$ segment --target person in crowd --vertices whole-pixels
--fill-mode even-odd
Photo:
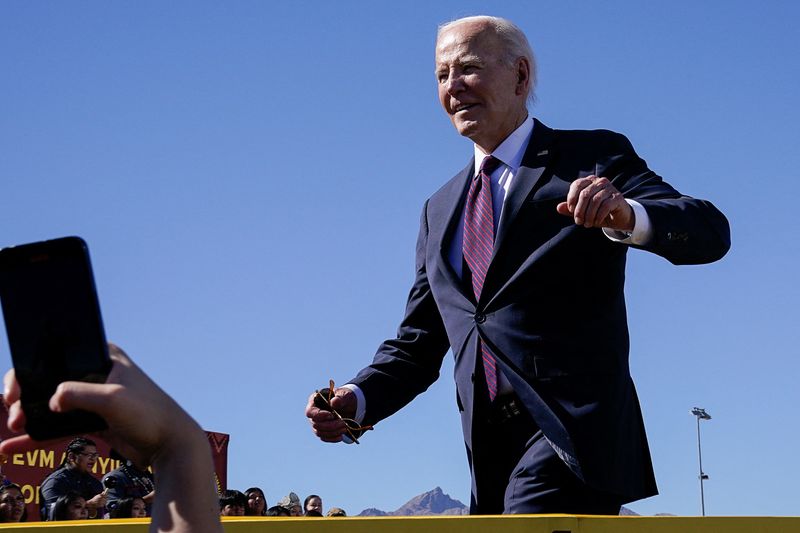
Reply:
[[[12,483],[7,483],[0,486],[0,522],[7,523],[12,522],[21,522],[25,521],[25,499],[19,485]]]
[[[338,507],[334,507],[330,509],[326,515],[328,517],[345,517],[347,516],[346,512],[342,509]]]
[[[55,521],[78,520],[86,520],[89,516],[89,510],[86,499],[79,493],[71,490],[58,497],[52,508],[52,512],[49,519]]]
[[[146,469],[138,467],[131,461],[119,455],[117,451],[111,451],[111,457],[119,459],[121,463],[119,468],[113,470],[103,477],[102,482],[107,494],[107,508],[111,511],[115,508],[119,500],[129,498],[140,498],[145,502],[147,514],[150,514],[150,506],[155,496],[155,487],[153,474]]]
[[[457,20],[440,26],[435,46],[435,70],[440,104],[459,134],[472,140],[469,163],[424,203],[416,249],[415,278],[397,334],[380,345],[371,363],[336,391],[327,409],[318,407],[312,393],[305,408],[315,434],[326,443],[358,439],[347,419],[368,428],[392,415],[437,381],[445,354],[454,353],[456,394],[471,477],[470,514],[525,514],[532,513],[617,514],[622,504],[657,494],[641,409],[629,369],[629,337],[624,289],[627,250],[644,249],[677,264],[706,264],[722,258],[731,246],[728,219],[709,202],[683,195],[651,170],[623,135],[606,130],[553,130],[529,114],[536,78],[536,63],[526,36],[514,23],[497,17],[477,16]],[[412,153],[404,161],[412,172],[425,173]]]
[[[61,466],[45,478],[41,485],[41,502],[42,516],[44,520],[52,520],[54,503],[68,492],[77,492],[85,501],[89,518],[102,517],[107,498],[101,482],[92,475],[92,470],[99,455],[94,441],[85,437],[76,437],[66,447],[64,460]]]
[[[304,516],[307,517],[321,517],[325,516],[319,511],[314,509],[307,511]]]
[[[303,509],[300,503],[299,497],[295,492],[291,492],[277,503],[288,510],[291,516],[303,516]]]
[[[4,454],[0,454],[0,485],[7,485],[12,483],[7,477],[3,471],[2,465],[8,462],[8,457]]]
[[[53,412],[60,412],[81,409],[96,413],[106,420],[108,429],[102,433],[103,439],[137,464],[152,464],[159,489],[154,501],[150,533],[223,533],[220,520],[211,453],[205,432],[181,407],[132,362],[120,348],[112,344],[108,348],[113,367],[105,383],[66,382],[59,385],[48,405]],[[14,370],[10,370],[4,378],[4,399],[9,412],[7,427],[13,432],[23,433],[25,424],[25,414],[21,408],[19,383],[15,380]],[[0,442],[0,453],[10,454],[34,449],[39,445],[27,435],[22,434]],[[147,421],[141,424],[132,424],[131,420]]]
[[[230,489],[223,492],[219,499],[220,513],[221,516],[244,516],[247,505],[247,498],[243,493],[237,490],[230,490]]]
[[[267,503],[263,490],[257,487],[251,487],[244,492],[247,499],[247,506],[245,510],[245,516],[264,516],[267,508]]]
[[[115,504],[111,511],[109,517],[113,519],[120,518],[146,518],[148,515],[145,501],[139,497],[127,497],[116,500]]]
[[[275,505],[275,506],[268,508],[265,513],[265,516],[274,517],[286,517],[291,516],[289,510],[284,507],[280,505]]]
[[[304,499],[303,509],[306,516],[311,516],[308,512],[315,512],[319,513],[319,516],[322,516],[323,510],[323,504],[320,496],[314,494],[307,496],[305,500]]]

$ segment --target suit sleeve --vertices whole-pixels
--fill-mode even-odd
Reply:
[[[637,155],[628,139],[621,135],[614,134],[611,148],[607,153],[615,154],[606,158],[604,173],[623,194],[625,198],[635,200],[645,208],[653,226],[653,237],[647,244],[633,247],[647,250],[665,258],[674,264],[701,264],[713,262],[723,257],[730,248],[730,228],[726,217],[710,202],[681,194],[646,166],[646,162]]]
[[[359,372],[357,376],[348,382],[358,385],[363,391],[366,401],[365,424],[373,424],[393,414],[427,389],[438,377],[443,359],[449,347],[446,332],[429,284],[426,268],[426,255],[428,231],[426,202],[422,215],[416,249],[416,265],[415,280],[408,297],[404,317],[398,329],[396,338],[384,341],[380,346],[371,364]]]

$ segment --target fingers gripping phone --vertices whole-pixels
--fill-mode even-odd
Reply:
[[[105,421],[96,414],[78,410],[65,413],[52,413],[47,404],[60,382],[69,381],[105,382],[112,365],[108,352],[87,246],[80,237],[66,237],[0,249],[0,297],[10,350],[21,395],[22,406],[26,416],[26,431],[33,439],[42,440],[105,429]]]

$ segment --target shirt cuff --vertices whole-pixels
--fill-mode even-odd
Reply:
[[[630,232],[620,231],[608,228],[603,228],[603,231],[607,237],[613,241],[626,244],[641,245],[645,245],[651,240],[653,233],[653,228],[649,217],[645,208],[639,203],[634,200],[626,199],[625,201],[630,205],[634,212],[634,229]]]
[[[363,421],[365,414],[366,403],[364,393],[357,385],[348,383],[342,386],[342,388],[346,388],[352,391],[356,395],[357,401],[356,411],[354,419],[360,425]]]

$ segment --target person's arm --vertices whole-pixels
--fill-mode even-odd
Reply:
[[[40,511],[42,513],[41,520],[50,520],[52,507],[60,496],[66,493],[69,489],[61,478],[50,475],[43,482],[40,489],[40,499],[42,503]],[[0,443],[1,448],[3,443]]]
[[[358,386],[366,406],[359,409],[356,392],[348,387],[340,387],[335,390],[335,397],[331,403],[334,409],[345,417],[354,418],[363,411],[363,424],[371,425],[393,414],[430,386],[438,377],[442,361],[449,347],[449,341],[429,284],[426,268],[426,253],[428,233],[427,202],[421,217],[420,229],[416,247],[416,270],[415,279],[408,298],[404,317],[398,329],[396,338],[384,341],[378,349],[372,363],[347,383]],[[313,431],[322,440],[328,442],[340,442],[346,431],[343,423],[328,412],[314,407],[312,394],[306,406],[306,416],[310,419]]]
[[[620,242],[624,244],[645,245],[652,239],[653,233],[652,224],[644,207],[637,201],[625,198],[625,200],[633,210],[635,219],[633,231],[625,232],[603,227],[603,231],[606,236],[613,241]]]
[[[710,202],[683,195],[647,167],[646,162],[637,155],[627,138],[619,134],[607,133],[598,148],[599,153],[611,154],[603,157],[603,164],[596,167],[597,175],[577,179],[571,184],[567,199],[556,207],[560,214],[573,217],[576,224],[624,232],[633,232],[635,225],[634,209],[626,200],[635,200],[646,212],[650,226],[650,235],[644,243],[632,242],[631,245],[657,254],[676,264],[700,264],[713,262],[724,256],[730,247],[730,229],[726,217]]]
[[[409,294],[403,319],[394,338],[385,340],[379,347],[370,365],[347,382],[358,386],[366,399],[366,410],[363,423],[371,425],[393,414],[423,392],[438,379],[442,361],[450,346],[442,318],[432,292],[426,265],[427,243],[429,231],[428,218],[428,202],[425,203],[420,220],[420,228],[416,245],[415,278]]]
[[[48,504],[54,503],[59,497],[67,492],[68,488],[61,479],[57,479],[50,475],[43,482],[40,489],[40,499]]]
[[[185,533],[222,533],[218,501],[214,483],[214,474],[209,445],[205,434],[195,421],[170,397],[151,380],[116,346],[110,345],[110,355],[114,364],[105,384],[78,382],[68,382],[60,384],[49,405],[54,412],[63,412],[78,408],[97,413],[105,419],[110,428],[99,435],[121,453],[138,464],[153,464],[158,492],[154,502],[150,531]],[[5,400],[9,407],[8,427],[13,431],[21,433],[24,429],[25,419],[21,407],[19,386],[11,369],[5,376]],[[35,447],[36,443],[26,434],[0,442],[0,452],[8,454]]]

